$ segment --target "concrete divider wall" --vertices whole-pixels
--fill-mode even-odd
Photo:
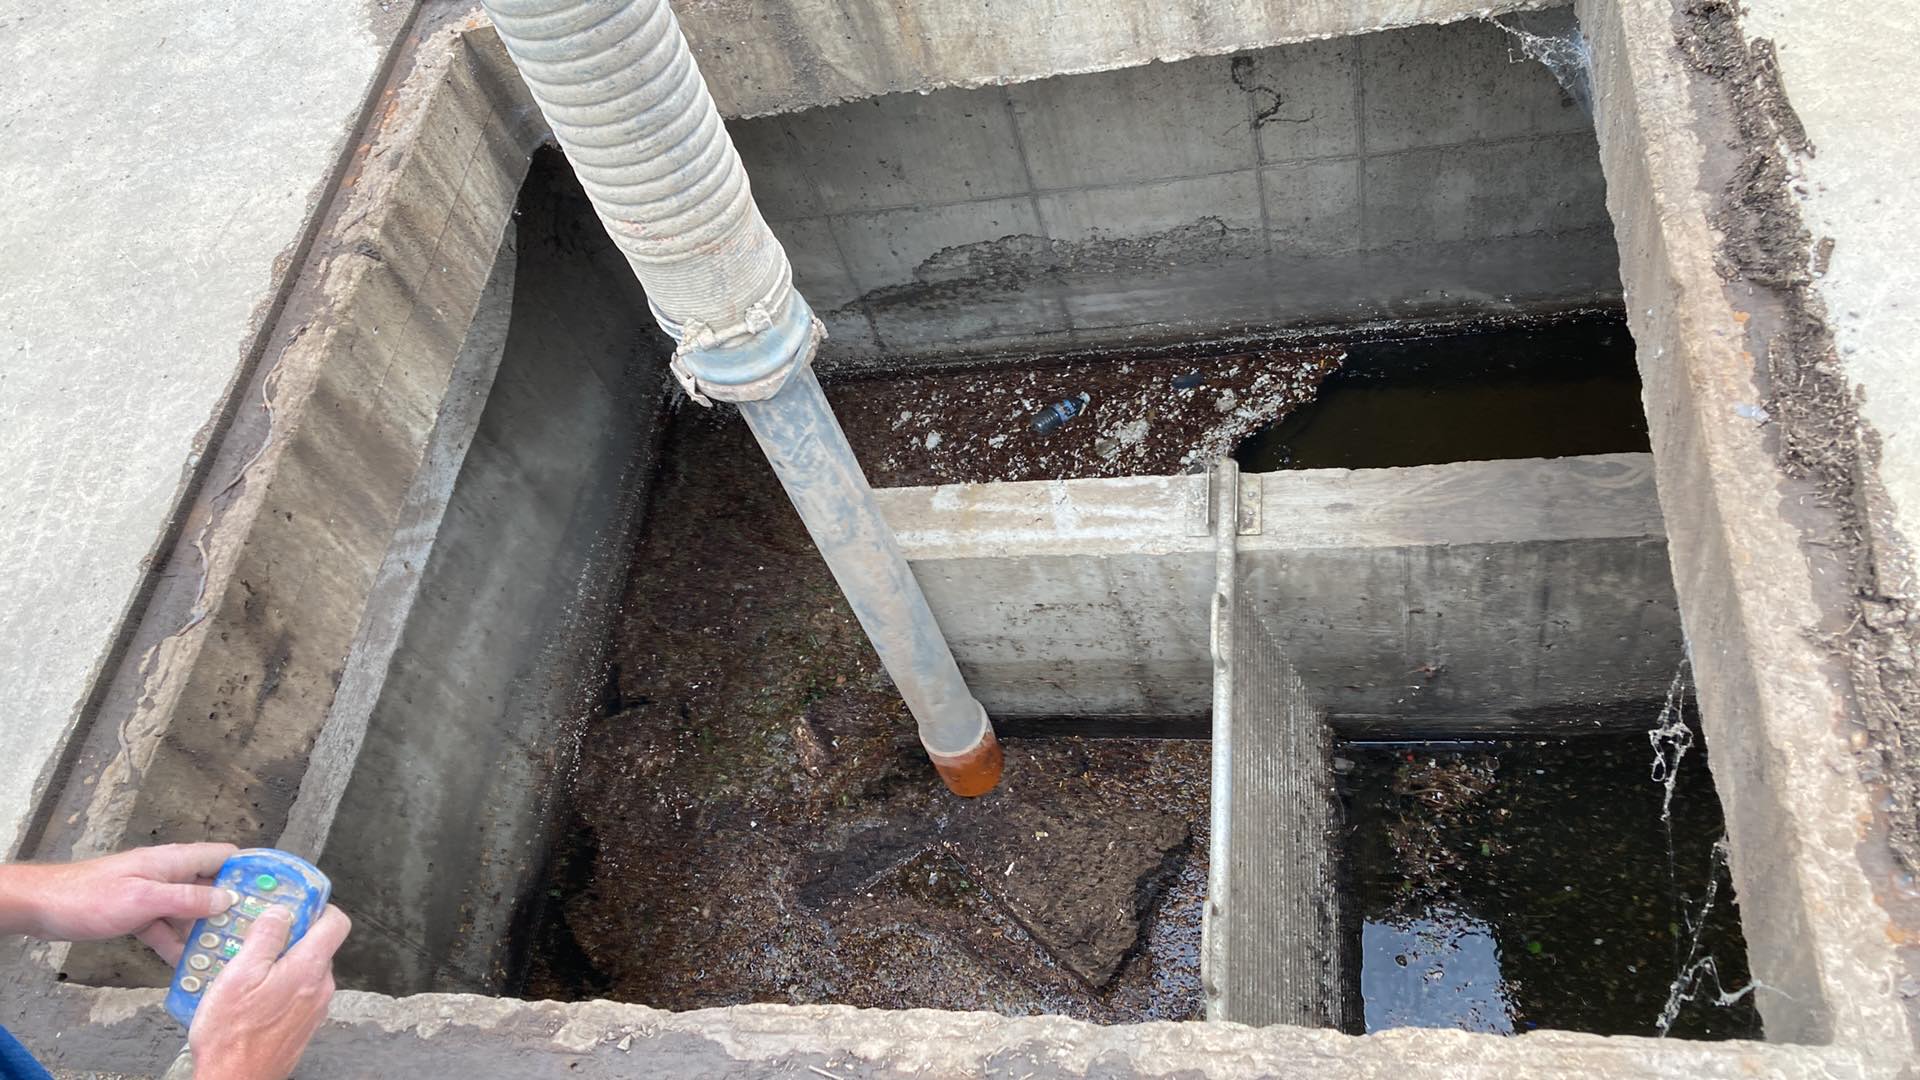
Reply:
[[[1099,715],[1194,716],[1206,713],[1211,692],[1206,600],[1211,579],[1211,550],[1136,556],[1099,553],[1027,556],[1014,551],[986,556],[933,555],[903,535],[909,558],[976,697],[994,715]],[[1071,495],[1096,513],[1105,492],[1088,490]],[[910,529],[910,522],[890,504],[889,520]]]
[[[1241,570],[1248,597],[1331,714],[1349,726],[1492,730],[1551,721],[1558,706],[1640,701],[1664,695],[1683,648],[1647,455],[1627,454],[1551,460],[1472,462],[1404,469],[1291,472],[1260,475],[1260,532],[1241,537]],[[962,665],[988,710],[1008,715],[1136,714],[1195,715],[1206,712],[1211,691],[1206,614],[1211,585],[1212,541],[1191,527],[1201,477],[1132,478],[884,490],[879,495]]]
[[[1343,732],[1374,734],[1521,731],[1540,736],[1557,728],[1591,725],[1598,714],[1578,707],[1653,701],[1662,697],[1683,657],[1684,645],[1672,594],[1664,541],[1658,537],[1598,538],[1292,552],[1269,551],[1245,554],[1245,590]],[[1651,710],[1610,718],[1627,723],[1652,723]]]

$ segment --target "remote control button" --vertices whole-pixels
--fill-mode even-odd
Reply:
[[[236,956],[240,948],[240,941],[229,939],[220,945],[219,951],[222,956],[228,959],[231,959]]]
[[[231,921],[231,917],[227,914],[223,912],[209,917],[207,921],[209,926],[220,927],[224,927]]]
[[[264,911],[267,905],[265,901],[256,897],[248,896],[243,897],[238,907],[241,914],[250,917],[256,917]]]
[[[205,932],[200,935],[197,940],[198,945],[204,949],[212,949],[218,946],[221,940],[221,935],[211,932]]]
[[[244,918],[235,920],[233,928],[230,932],[234,937],[243,937],[252,924],[252,920]]]
[[[204,984],[200,978],[193,976],[186,976],[180,980],[179,986],[181,990],[188,994],[197,994],[202,988]]]
[[[188,965],[192,970],[206,972],[211,966],[212,960],[208,955],[201,953],[196,953],[189,956]]]
[[[278,886],[278,880],[271,874],[262,873],[256,876],[254,883],[258,891],[271,894]]]

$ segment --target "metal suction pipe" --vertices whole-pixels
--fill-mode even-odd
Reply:
[[[689,395],[705,406],[715,399],[736,402],[918,724],[920,738],[947,787],[963,796],[981,795],[998,784],[1002,757],[986,712],[969,690],[810,366],[824,330],[792,283],[790,262],[754,204],[748,178],[666,0],[482,0],[500,36],[607,229],[646,290],[655,318],[678,343],[671,369]]]

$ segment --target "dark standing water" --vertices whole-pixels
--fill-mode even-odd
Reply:
[[[1418,338],[1353,343],[1343,366],[1323,383],[1317,400],[1242,441],[1235,455],[1245,470],[1398,467],[1448,462],[1646,451],[1649,447],[1632,340],[1622,315],[1601,315]]]
[[[1672,801],[1671,848],[1661,817],[1665,786],[1654,779],[1648,733],[1629,731],[1557,740],[1435,744],[1346,744],[1337,754],[1351,765],[1341,783],[1348,817],[1345,853],[1367,1031],[1419,1025],[1511,1034],[1546,1027],[1606,1034],[1656,1035],[1677,977],[1690,968],[1697,977],[1667,1033],[1692,1038],[1758,1037],[1761,1024],[1750,993],[1718,1005],[1747,986],[1750,976],[1731,885],[1716,845],[1725,828],[1699,739],[1682,759]],[[1650,726],[1660,703],[1649,705]]]

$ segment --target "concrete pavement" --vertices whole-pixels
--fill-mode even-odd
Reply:
[[[109,4],[57,0],[0,13],[0,129],[9,149],[0,214],[0,566],[0,685],[8,689],[8,715],[0,739],[0,856],[13,855],[35,801],[108,659],[238,380],[243,377],[273,308],[410,4],[308,0],[271,4],[154,0]]]

